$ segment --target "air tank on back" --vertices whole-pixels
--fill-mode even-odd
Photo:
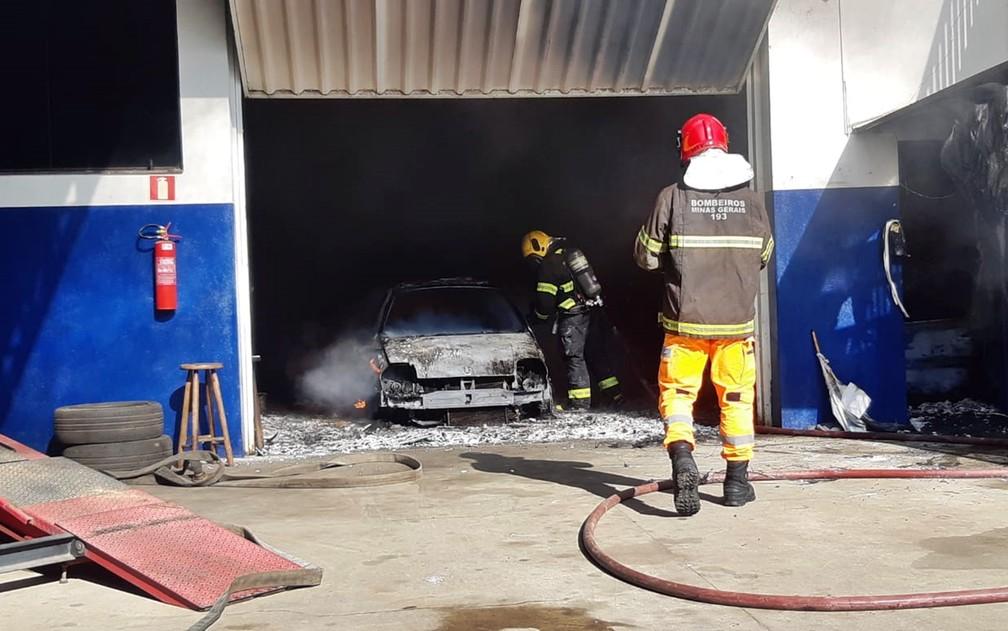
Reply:
[[[593,300],[601,295],[602,288],[590,264],[584,254],[579,249],[571,248],[564,251],[564,262],[571,274],[578,290],[586,299]]]

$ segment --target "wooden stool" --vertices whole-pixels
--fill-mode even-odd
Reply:
[[[220,363],[185,363],[180,365],[181,369],[187,371],[187,375],[184,392],[178,452],[181,466],[182,462],[181,457],[186,448],[196,451],[201,443],[210,443],[210,451],[217,452],[217,445],[223,443],[228,467],[234,464],[233,454],[217,371],[224,366]],[[205,396],[208,433],[200,435],[200,384],[199,373],[200,369],[204,371]],[[217,422],[221,435],[215,434],[214,421],[214,401],[217,409]]]

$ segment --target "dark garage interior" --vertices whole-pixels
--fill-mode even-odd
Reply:
[[[323,100],[245,99],[245,114],[255,351],[263,357],[257,369],[259,390],[268,394],[270,406],[299,406],[298,378],[319,352],[347,335],[365,336],[372,331],[383,291],[399,282],[461,276],[487,280],[508,292],[523,311],[528,306],[534,282],[518,251],[521,236],[533,227],[574,240],[590,258],[602,283],[609,316],[623,334],[641,371],[653,381],[661,337],[655,318],[659,305],[661,279],[636,269],[631,256],[633,242],[660,189],[679,179],[676,130],[687,117],[701,110],[718,115],[729,128],[733,151],[747,156],[746,101],[742,96],[530,99],[365,99]],[[555,388],[562,392],[562,368],[552,365]],[[554,344],[540,334],[547,355]]]
[[[926,430],[975,435],[1004,435],[1008,394],[1004,381],[1008,356],[1004,332],[1008,323],[1004,308],[1006,294],[1004,252],[1004,185],[996,171],[1003,164],[1006,144],[1004,130],[1007,67],[1001,66],[982,73],[953,89],[926,100],[885,122],[881,128],[899,138],[900,210],[909,256],[901,261],[904,299],[910,314],[904,325],[908,397],[912,416],[927,418]]]

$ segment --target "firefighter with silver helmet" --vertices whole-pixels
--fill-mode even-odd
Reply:
[[[659,318],[665,333],[659,369],[659,410],[665,425],[664,444],[672,461],[675,509],[682,515],[691,515],[699,511],[699,473],[691,452],[694,448],[693,409],[708,361],[721,410],[722,457],[728,462],[723,488],[725,506],[740,506],[756,499],[746,471],[754,449],[754,407],[756,372],[754,341],[755,300],[762,268],[768,264],[774,245],[770,224],[761,196],[746,186],[753,176],[751,165],[740,155],[728,153],[728,133],[724,125],[711,114],[697,114],[686,121],[680,132],[680,158],[686,168],[682,184],[673,184],[660,192],[653,211],[640,230],[635,245],[634,260],[644,270],[664,272],[663,308]]]
[[[582,410],[591,407],[593,379],[599,395],[605,403],[619,405],[622,401],[621,385],[613,369],[610,353],[612,330],[602,308],[601,286],[584,254],[564,239],[551,237],[542,231],[535,230],[522,237],[522,256],[536,265],[537,281],[531,321],[544,323],[556,316],[555,332],[559,335],[567,370],[568,392],[568,406]]]

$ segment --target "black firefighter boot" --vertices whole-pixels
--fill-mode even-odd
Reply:
[[[673,479],[674,507],[680,516],[688,516],[696,514],[700,509],[700,500],[698,490],[700,475],[692,454],[692,446],[686,441],[675,441],[668,446],[668,452],[672,463]]]
[[[742,506],[756,499],[754,488],[748,481],[748,461],[727,461],[726,473],[723,485],[723,502],[725,506],[734,507]]]

